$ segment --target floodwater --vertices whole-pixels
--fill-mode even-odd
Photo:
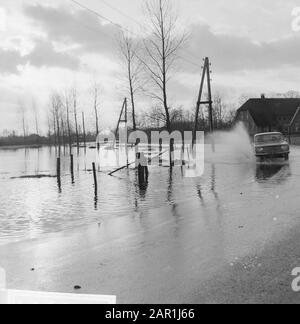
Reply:
[[[292,147],[290,162],[279,160],[258,163],[254,158],[249,139],[242,131],[220,134],[216,142],[216,152],[212,153],[210,145],[205,146],[205,171],[202,177],[185,178],[180,167],[150,167],[148,185],[138,186],[136,171],[130,168],[120,171],[112,177],[108,175],[110,168],[100,168],[98,175],[98,192],[95,196],[91,163],[97,160],[97,151],[91,149],[74,151],[74,178],[70,172],[70,157],[62,153],[62,178],[59,186],[55,177],[34,178],[25,176],[42,175],[56,175],[56,148],[0,150],[0,243],[4,245],[9,243],[43,238],[55,234],[62,243],[45,262],[44,266],[57,268],[53,265],[54,255],[65,255],[63,239],[71,233],[86,233],[87,228],[92,229],[81,242],[86,249],[84,265],[73,255],[63,272],[56,273],[56,280],[60,275],[61,281],[68,282],[70,273],[68,267],[77,279],[85,280],[87,293],[116,293],[123,302],[179,302],[188,295],[198,281],[225,264],[232,266],[242,258],[250,254],[259,255],[265,245],[286,234],[288,230],[300,224],[298,211],[300,206],[298,195],[300,188],[300,148]],[[69,292],[62,282],[56,283],[48,268],[43,279],[45,289],[58,289]],[[102,256],[106,265],[105,269],[94,271],[92,261],[95,241],[98,247],[96,257]],[[31,282],[31,287],[17,280],[18,287],[23,286],[29,289],[40,288],[39,284]],[[13,270],[11,256],[2,262],[9,268]],[[74,249],[80,249],[80,243],[75,243],[77,236],[71,239]],[[91,278],[97,278],[97,284],[91,282]]]
[[[35,238],[44,233],[58,232],[80,226],[123,217],[168,205],[173,207],[183,203],[199,203],[199,214],[205,216],[205,206],[214,205],[217,211],[231,206],[243,210],[243,194],[253,204],[270,203],[270,200],[287,191],[298,179],[297,172],[300,176],[300,166],[296,160],[300,153],[299,148],[293,148],[291,163],[276,161],[257,164],[254,160],[248,139],[242,138],[237,133],[220,136],[225,143],[216,146],[216,151],[213,155],[208,144],[205,149],[205,172],[201,178],[185,178],[181,167],[150,167],[149,184],[142,186],[138,185],[136,172],[131,168],[122,170],[111,176],[107,175],[118,165],[101,167],[97,163],[98,179],[98,191],[95,195],[92,171],[92,162],[96,162],[100,159],[97,150],[80,148],[79,154],[74,147],[74,176],[71,176],[69,150],[61,150],[61,185],[58,187],[56,176],[56,160],[58,153],[54,147],[46,147],[35,149],[0,150],[0,243],[29,238]],[[127,164],[124,153],[123,162],[120,158],[120,166]],[[134,152],[130,152],[128,160],[133,161]],[[100,156],[108,153],[102,146]],[[169,158],[167,153],[163,158]],[[39,175],[45,177],[35,178]],[[231,200],[227,199],[231,195]]]
[[[73,149],[74,163],[74,174],[71,173],[71,162],[68,148],[61,150],[61,177],[58,183],[56,167],[58,152],[56,147],[47,147],[28,149],[8,149],[0,150],[0,179],[1,183],[0,192],[0,244],[23,240],[28,238],[32,239],[37,238],[44,234],[57,232],[91,224],[97,224],[103,220],[114,219],[168,205],[173,205],[182,201],[193,199],[196,193],[197,200],[197,187],[193,181],[185,181],[181,168],[169,169],[168,164],[168,153],[163,155],[163,167],[154,166],[150,168],[149,182],[138,186],[137,174],[134,169],[135,163],[112,176],[108,175],[110,171],[134,161],[135,150],[130,148],[127,156],[124,148],[118,153],[102,146],[100,151],[88,148]],[[91,166],[96,161],[98,184],[98,189],[95,194],[94,180]],[[152,151],[152,157],[156,157],[158,152]],[[102,165],[107,154],[106,159],[105,166]],[[148,147],[144,150],[150,154]],[[117,165],[116,157],[120,158]]]

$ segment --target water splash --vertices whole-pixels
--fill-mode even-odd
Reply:
[[[242,123],[238,123],[232,130],[228,131],[222,131],[214,133],[214,141],[216,145],[216,152],[210,157],[214,160],[223,160],[223,162],[246,163],[251,163],[256,160],[253,151],[253,147],[250,136]]]

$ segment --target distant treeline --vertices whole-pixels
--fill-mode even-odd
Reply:
[[[79,146],[94,142],[96,141],[96,132],[88,132],[86,133],[70,131],[70,136],[68,136],[69,132],[63,129],[62,131],[49,131],[47,136],[42,136],[34,134],[22,136],[16,135],[15,131],[9,132],[5,132],[0,138],[0,146],[35,146],[48,145],[71,146]],[[151,131],[160,131],[167,130],[163,112],[159,109],[152,108],[149,113],[146,113],[139,115],[136,122],[138,130],[142,130],[150,136]],[[189,131],[193,131],[194,127],[194,121],[195,115],[191,112],[179,108],[179,109],[174,110],[171,116],[171,131],[178,131],[182,132]],[[218,110],[214,109],[214,130],[223,130],[230,129],[233,125],[235,118],[235,110],[228,110],[224,113],[222,113],[221,109]],[[210,129],[208,118],[204,113],[199,115],[198,131],[203,131],[208,132]],[[128,131],[131,132],[133,129],[129,127]],[[128,124],[131,124],[130,119]]]
[[[24,137],[25,136],[19,136],[12,134],[4,136],[0,136],[0,147],[3,146],[32,146],[51,145],[55,145],[59,143],[57,143],[57,139],[54,135],[46,136],[41,136],[34,134],[29,135]],[[71,142],[73,144],[72,145],[76,142],[75,138],[71,138],[71,141],[68,140],[70,139],[66,136],[65,138],[62,137],[60,142],[62,146],[63,145],[67,146]],[[95,142],[96,137],[95,134],[88,133],[86,136],[86,142]],[[83,136],[80,136],[80,143],[84,143],[84,139]]]

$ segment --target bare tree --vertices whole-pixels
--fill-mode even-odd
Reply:
[[[223,102],[221,95],[218,92],[214,97],[214,107],[213,114],[214,124],[215,124],[217,129],[222,128],[224,123],[226,122],[226,106]]]
[[[38,115],[36,102],[34,98],[32,98],[32,108],[34,116],[35,129],[35,133],[37,137],[37,144],[39,144],[39,128]]]
[[[84,147],[86,147],[86,135],[85,120],[85,115],[83,111],[82,114],[82,127],[83,133]]]
[[[300,98],[300,93],[297,91],[291,90],[283,94],[283,97],[286,98]]]
[[[174,66],[178,58],[178,53],[186,39],[186,35],[180,35],[176,29],[177,22],[177,18],[172,7],[172,0],[149,0],[146,5],[146,9],[150,20],[150,25],[151,33],[148,38],[144,40],[144,45],[146,58],[141,60],[150,78],[151,82],[158,91],[158,92],[152,94],[153,98],[157,99],[163,105],[166,125],[168,131],[171,131],[170,109],[168,101],[168,84],[171,75],[171,71]]]
[[[99,116],[98,111],[100,103],[99,100],[99,88],[100,88],[98,84],[96,82],[94,85],[94,105],[95,119],[96,133],[96,137],[99,133]]]
[[[49,143],[51,146],[51,134],[52,136],[51,131],[51,118],[49,113],[48,111],[47,122],[48,126],[48,130],[47,134]]]
[[[65,91],[65,102],[66,116],[67,122],[66,120],[67,126],[68,138],[70,154],[72,153],[72,136],[71,131],[70,114],[70,97],[68,91]]]
[[[78,124],[77,107],[77,92],[76,88],[73,88],[72,90],[73,108],[74,115],[75,127],[76,137],[77,145],[78,150],[80,145],[79,134]]]
[[[247,101],[253,97],[251,94],[245,94],[245,93],[241,95],[238,99],[238,105],[240,106],[244,105]]]
[[[51,97],[52,107],[54,123],[54,129],[56,133],[56,135],[57,143],[60,149],[61,143],[61,113],[62,103],[60,95],[57,93],[53,93]]]
[[[66,135],[65,124],[64,117],[65,116],[61,115],[61,121],[62,137],[62,142],[65,149],[66,143]]]
[[[159,128],[163,125],[165,125],[165,117],[162,106],[160,107],[154,106],[156,107],[152,107],[148,112],[144,112],[141,116],[140,121],[142,126],[146,128],[151,127],[155,128]]]
[[[126,77],[128,81],[128,85],[131,102],[132,110],[132,116],[133,128],[134,132],[137,128],[136,117],[136,109],[135,96],[138,91],[142,89],[141,79],[140,76],[142,72],[142,64],[138,54],[139,43],[137,41],[122,33],[120,37],[120,49],[122,57],[125,63],[126,69]]]
[[[26,120],[26,109],[24,105],[20,100],[19,103],[19,112],[21,116],[21,120],[22,128],[23,133],[24,145],[26,145],[27,127]]]
[[[57,137],[56,121],[55,110],[53,106],[51,106],[51,111],[52,123],[54,138],[54,142],[55,146],[56,146],[58,142]],[[53,101],[52,102],[53,104]]]

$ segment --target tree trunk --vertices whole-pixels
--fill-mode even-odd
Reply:
[[[70,118],[69,106],[69,102],[68,98],[66,98],[66,102],[67,114],[67,120],[68,136],[68,140],[69,144],[70,154],[72,153],[72,139],[71,135]]]
[[[160,0],[160,8],[161,24],[161,28],[162,48],[162,60],[163,88],[163,99],[165,112],[166,118],[166,125],[168,132],[171,132],[171,126],[169,110],[167,96],[167,81],[166,76],[167,72],[166,67],[166,49],[165,38],[164,21],[162,4],[162,0]]]
[[[76,93],[74,93],[74,111],[75,127],[76,134],[77,148],[79,149],[80,142],[79,137],[78,125],[77,112],[77,102]]]
[[[82,116],[83,130],[84,145],[86,148],[86,134],[85,123],[85,119],[84,112],[82,112]]]
[[[94,108],[95,114],[96,130],[96,136],[98,136],[99,132],[99,126],[98,109],[98,91],[96,86],[95,88],[95,95]]]
[[[128,58],[129,56],[128,65],[128,73],[130,89],[131,102],[132,106],[132,117],[133,125],[133,129],[135,132],[137,128],[136,125],[135,107],[134,92],[132,78],[131,67],[131,63],[130,52],[128,48]]]

